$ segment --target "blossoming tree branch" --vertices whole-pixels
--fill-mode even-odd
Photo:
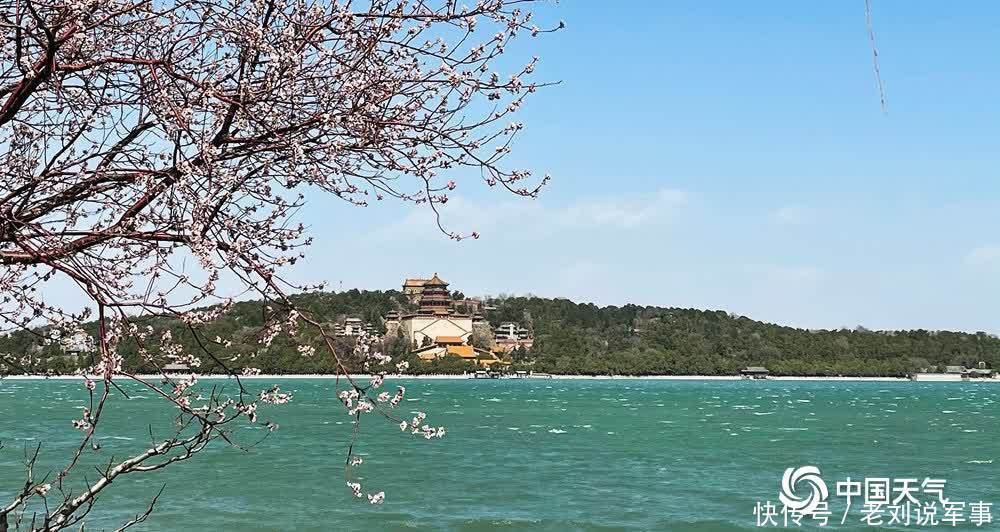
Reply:
[[[392,413],[405,390],[381,391],[382,375],[393,369],[374,338],[362,338],[357,348],[376,377],[363,383],[348,376],[325,325],[294,305],[288,294],[313,288],[286,280],[287,267],[302,259],[311,238],[293,216],[314,194],[329,194],[360,206],[391,199],[425,205],[436,212],[463,179],[476,179],[521,196],[534,197],[548,179],[502,164],[521,125],[514,116],[526,97],[544,84],[530,81],[537,59],[501,57],[514,38],[539,36],[562,26],[536,27],[526,0],[480,0],[467,7],[450,0],[371,0],[367,2],[304,0],[0,0],[0,320],[5,331],[20,330],[89,346],[95,363],[80,374],[90,399],[72,424],[81,440],[59,469],[46,472],[37,467],[42,445],[25,454],[26,478],[11,500],[0,501],[0,532],[10,527],[53,530],[82,525],[101,492],[113,483],[190,459],[215,440],[242,447],[234,432],[238,422],[277,424],[257,421],[257,404],[288,402],[290,395],[271,385],[254,391],[242,376],[256,373],[253,351],[220,360],[216,352],[228,339],[203,337],[200,326],[226,313],[235,298],[249,295],[265,299],[265,325],[257,334],[259,350],[267,350],[274,339],[310,327],[327,348],[299,347],[302,356],[333,356],[344,375],[339,398],[355,421],[355,439],[364,415],[379,412],[407,433],[427,438],[444,436],[444,428],[430,428],[423,414],[404,420]],[[114,405],[122,380],[132,381],[169,404],[177,415],[172,434],[153,434],[148,450],[109,462],[81,486],[67,482],[85,454],[95,450],[103,414]],[[196,368],[208,357],[235,377],[230,390],[198,391],[197,376],[147,378],[125,370],[118,348],[126,343],[136,346],[142,358],[162,369],[165,360]],[[199,347],[189,352],[167,332],[143,326],[147,316],[169,316],[185,324]],[[80,296],[79,307],[63,309],[42,296],[51,283],[71,284]],[[2,373],[31,373],[37,362],[30,353],[6,353],[0,361]],[[386,497],[353,481],[350,470],[362,461],[350,451],[344,465],[352,493],[377,505]],[[122,528],[144,521],[157,501],[153,500]],[[453,239],[479,236],[447,230],[437,217],[439,227]],[[97,322],[96,336],[84,333],[84,323]]]

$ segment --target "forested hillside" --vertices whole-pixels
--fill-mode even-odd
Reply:
[[[861,329],[812,331],[765,323],[719,311],[635,306],[607,307],[575,303],[565,299],[511,298],[498,303],[491,320],[519,320],[529,324],[537,339],[531,354],[537,370],[561,373],[608,374],[733,374],[746,365],[764,365],[774,373],[792,375],[900,375],[947,365],[975,366],[981,361],[994,368],[1000,363],[1000,339],[988,334],[921,330],[878,332]]]
[[[504,321],[518,322],[533,332],[536,341],[532,350],[513,353],[514,367],[564,374],[611,374],[622,375],[687,374],[729,375],[748,365],[763,365],[778,375],[899,375],[951,365],[974,366],[983,361],[990,367],[1000,366],[1000,340],[990,334],[917,330],[911,331],[878,332],[861,329],[812,331],[770,324],[723,312],[629,305],[602,307],[559,299],[528,297],[504,297],[492,299],[486,317],[495,326]],[[239,302],[220,319],[200,329],[202,338],[229,340],[230,346],[210,346],[211,356],[201,356],[204,372],[220,372],[223,364],[234,367],[253,366],[266,373],[329,373],[335,368],[331,358],[325,355],[318,336],[306,330],[296,339],[281,337],[267,349],[261,349],[256,332],[268,310],[261,302]],[[381,316],[391,309],[405,309],[405,300],[398,291],[349,291],[337,293],[316,293],[296,295],[298,305],[329,325],[348,316],[360,317],[382,329]],[[67,372],[87,363],[87,354],[69,358],[57,342],[44,342],[45,331],[22,331],[0,339],[0,351],[12,357],[31,353],[35,369]],[[460,360],[443,360],[428,364],[408,357],[405,343],[396,338],[387,338],[386,351],[398,359],[408,359],[414,373],[461,372],[470,369]],[[185,325],[175,320],[159,318],[143,321],[159,334],[169,328],[174,338],[195,353],[201,349]],[[121,348],[128,370],[153,371],[138,355],[136,344],[125,344]],[[336,346],[353,368],[360,368],[360,361],[350,359],[351,341],[339,338]],[[303,358],[295,348],[302,343],[315,345],[317,356]]]

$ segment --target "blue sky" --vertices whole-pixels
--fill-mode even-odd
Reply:
[[[481,232],[483,238],[455,243],[436,233],[425,210],[386,202],[363,210],[328,199],[316,199],[303,215],[318,240],[296,278],[362,288],[397,288],[403,277],[437,273],[467,294],[530,293],[605,304],[627,303],[721,309],[764,320],[806,327],[928,328],[1000,331],[996,301],[1000,300],[1000,182],[997,178],[1000,65],[996,39],[1000,25],[1000,3],[872,0],[889,113],[879,110],[862,0],[835,2],[670,1],[616,4],[566,0],[539,9],[541,20],[566,20],[566,30],[509,50],[512,55],[540,55],[539,79],[562,80],[560,86],[541,91],[520,113],[525,126],[510,163],[553,174],[553,182],[538,200],[524,200],[486,187],[475,179],[463,179],[443,212],[450,229]]]

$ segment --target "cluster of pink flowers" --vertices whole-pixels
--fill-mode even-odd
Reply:
[[[87,431],[91,429],[92,423],[91,412],[89,408],[85,407],[82,410],[82,415],[81,419],[76,419],[72,420],[73,427],[77,429],[83,431]]]
[[[271,389],[261,391],[259,397],[262,402],[279,405],[288,403],[292,399],[292,395],[289,393],[281,392],[278,385],[274,385]]]
[[[256,414],[257,407],[257,403],[236,403],[234,406],[237,411],[241,414],[247,417],[247,418],[251,423],[255,423],[257,419],[257,412]]]
[[[337,397],[341,400],[345,407],[349,409],[353,408],[353,404],[360,396],[360,392],[356,389],[349,390],[343,390],[338,393]]]
[[[350,389],[340,391],[337,396],[347,409],[348,415],[355,416],[360,423],[360,415],[378,410],[384,416],[389,419],[393,419],[387,411],[382,411],[385,405],[392,409],[401,403],[405,395],[405,387],[398,386],[395,394],[391,395],[386,391],[379,392],[374,401],[368,400],[368,392],[376,390],[383,384],[384,376],[380,374],[373,377],[369,385],[363,388],[353,384]],[[424,422],[427,416],[425,412],[417,412],[411,421],[399,420],[400,429],[404,432],[408,432],[412,435],[422,435],[425,439],[440,438],[445,437],[446,431],[444,427],[434,428]],[[369,503],[374,504],[381,504],[384,500],[384,491],[368,495]],[[348,487],[352,489],[355,496],[360,498],[362,493],[360,484],[348,481]],[[363,461],[360,457],[351,455],[348,459],[348,465],[353,466],[361,465]]]
[[[347,481],[346,484],[356,498],[360,498],[365,497],[361,484],[357,482]],[[378,505],[385,501],[385,492],[381,491],[380,492],[367,494],[367,498],[372,505]]]
[[[361,413],[369,413],[375,410],[375,405],[366,399],[359,400],[354,408],[348,411],[348,414],[353,416],[353,415]]]
[[[362,487],[360,483],[348,481],[346,484],[356,498],[361,498],[365,496]],[[385,499],[385,495],[384,491],[378,491],[380,492],[367,494],[368,501],[373,505],[378,505],[383,503]]]
[[[303,356],[311,357],[315,355],[316,350],[314,346],[308,345],[299,345],[297,348],[298,353]]]
[[[423,423],[427,415],[423,412],[417,412],[414,418],[408,422],[402,420],[399,425],[401,431],[405,432],[409,429],[412,435],[422,434],[425,439],[440,438],[444,437],[446,433],[445,427],[439,427],[435,428]]]

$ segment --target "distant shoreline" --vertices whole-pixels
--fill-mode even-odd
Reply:
[[[522,379],[504,379],[508,380],[654,380],[677,381],[734,381],[745,380],[740,376],[696,375],[660,375],[638,376],[610,375],[558,375],[554,374],[549,377],[533,377]],[[780,381],[881,382],[909,382],[910,379],[899,377],[829,376],[773,376],[763,380]],[[239,378],[250,380],[293,380],[322,379],[329,380],[344,379],[345,375],[319,374],[303,374],[287,375],[268,374],[264,375],[243,376]],[[1000,382],[998,378],[963,380],[959,375],[939,374],[918,374],[916,382]],[[467,375],[440,374],[436,375],[387,375],[385,380],[466,380],[472,378]],[[12,375],[0,378],[0,380],[80,380],[83,376],[73,375],[46,376],[42,375]],[[227,375],[207,374],[198,376],[198,380],[218,380],[233,378]],[[137,377],[153,380],[163,378],[162,374],[145,374]],[[367,379],[373,376],[365,374],[351,375],[355,379]],[[184,374],[167,374],[173,378]]]

